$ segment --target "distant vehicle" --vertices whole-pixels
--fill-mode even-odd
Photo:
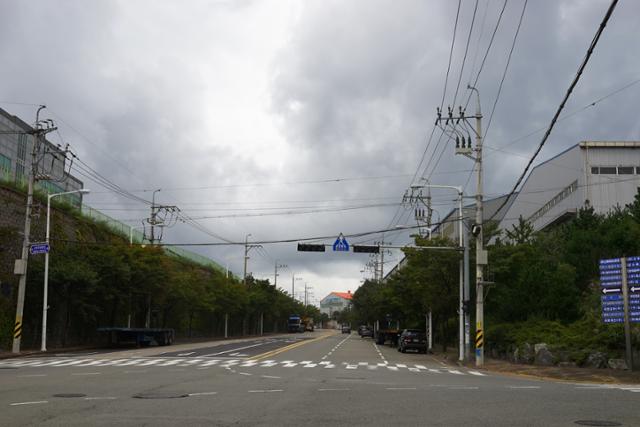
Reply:
[[[373,328],[369,326],[363,326],[359,331],[359,333],[362,338],[369,337],[373,338],[374,336]]]
[[[98,328],[97,331],[106,335],[107,342],[109,346],[118,346],[122,344],[135,344],[137,347],[148,346],[154,343],[161,346],[169,345],[173,344],[175,337],[175,333],[174,329],[168,328],[136,328],[114,327],[106,327],[104,328]]]
[[[405,353],[407,349],[414,349],[421,353],[427,353],[427,341],[425,332],[421,330],[417,329],[404,329],[400,335],[398,339],[398,351]]]
[[[383,345],[388,342],[391,347],[395,346],[398,342],[398,338],[401,331],[399,328],[399,321],[396,320],[394,321],[391,315],[387,315],[384,319],[379,321],[379,329],[375,330],[374,339],[377,345]]]
[[[343,324],[341,328],[341,332],[344,333],[350,334],[351,333],[351,329],[350,325],[346,324]]]
[[[288,332],[292,333],[303,332],[305,331],[305,326],[303,322],[302,323],[302,318],[298,315],[290,315],[288,321]]]
[[[306,317],[302,317],[301,321],[304,327],[304,331],[308,331],[313,332],[314,330],[314,322],[313,318],[304,316]]]
[[[358,335],[362,336],[362,331],[368,326],[364,325],[360,325],[358,329]]]

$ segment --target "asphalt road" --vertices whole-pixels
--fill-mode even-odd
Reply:
[[[37,425],[50,426],[99,425],[103,426],[216,425],[252,426],[349,425],[386,426],[394,425],[471,426],[572,426],[578,421],[597,421],[615,423],[610,425],[640,426],[640,386],[561,383],[501,375],[445,364],[428,355],[399,353],[393,348],[376,346],[371,339],[328,331],[218,343],[207,343],[111,352],[95,352],[0,360],[0,425]]]

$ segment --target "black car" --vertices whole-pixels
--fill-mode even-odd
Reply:
[[[341,332],[344,333],[350,334],[351,333],[351,329],[350,325],[346,324],[343,324],[341,328]]]
[[[425,332],[421,330],[417,329],[404,329],[398,339],[398,351],[405,353],[407,349],[412,349],[425,353],[427,352],[427,341]]]

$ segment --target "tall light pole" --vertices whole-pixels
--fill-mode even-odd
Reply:
[[[292,284],[291,295],[294,300],[296,299],[295,296],[295,281],[298,280],[302,280],[302,278],[300,277],[295,278],[295,273],[292,273]]]
[[[42,353],[46,351],[47,314],[48,308],[48,282],[49,260],[49,250],[45,254],[44,278],[43,291],[43,302],[42,325],[41,349]],[[73,194],[77,193],[86,194],[91,191],[88,189],[79,189],[79,190],[50,194],[47,197],[47,208],[46,231],[46,242],[49,246],[50,234],[50,211],[51,199],[58,196]]]

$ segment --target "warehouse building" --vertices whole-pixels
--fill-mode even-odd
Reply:
[[[347,292],[332,292],[320,301],[320,309],[321,313],[326,313],[330,318],[333,313],[341,311],[350,306],[352,298],[351,290]]]

